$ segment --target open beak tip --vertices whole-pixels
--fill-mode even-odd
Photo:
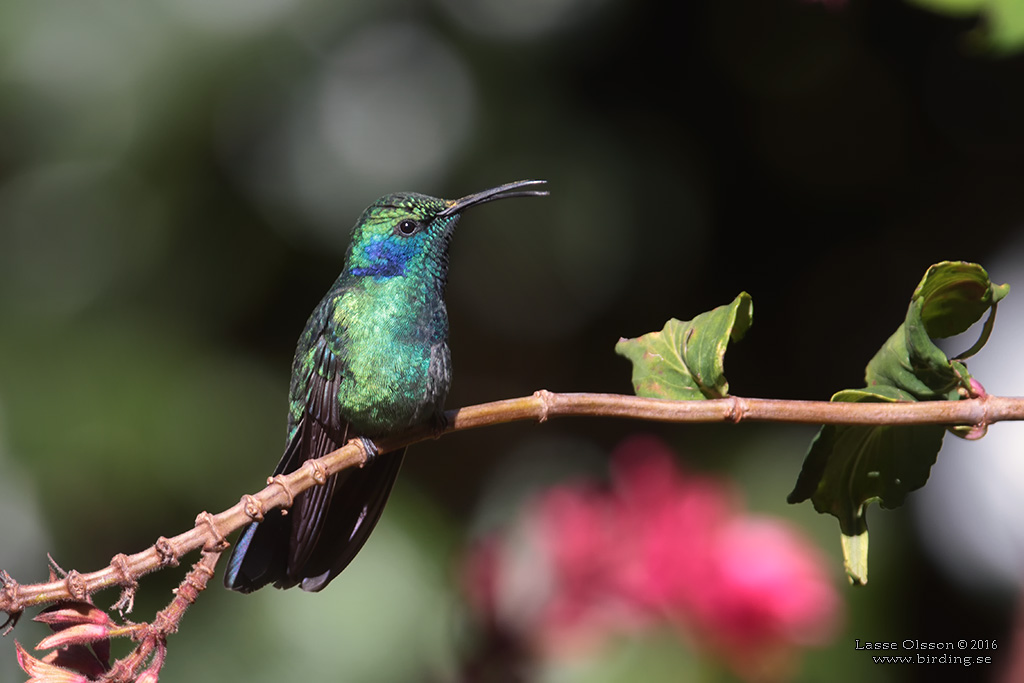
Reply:
[[[471,206],[499,199],[529,196],[548,196],[549,192],[545,190],[521,189],[529,186],[547,184],[546,180],[522,180],[509,183],[458,199],[446,201],[446,207],[437,215],[441,216],[457,213]]]

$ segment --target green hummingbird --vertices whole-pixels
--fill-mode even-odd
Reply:
[[[299,339],[292,367],[286,447],[274,475],[287,473],[342,446],[348,439],[382,437],[422,423],[444,424],[443,406],[452,379],[445,298],[450,240],[462,212],[468,207],[503,198],[548,195],[547,191],[529,188],[546,183],[541,180],[522,180],[452,200],[411,193],[388,194],[370,205],[355,224],[343,271],[311,315]],[[247,594],[271,582],[280,589],[300,585],[304,591],[319,591],[335,578],[359,552],[381,515],[402,463],[404,451],[375,455],[361,468],[349,468],[296,496],[289,515],[277,509],[245,528],[229,559],[225,587]]]

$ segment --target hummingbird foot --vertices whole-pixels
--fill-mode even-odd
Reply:
[[[440,438],[447,429],[450,423],[446,413],[442,412],[435,413],[431,419],[432,434],[434,439]]]
[[[373,441],[365,437],[358,437],[359,440],[366,455],[366,460],[364,464],[368,464],[378,457],[379,451]]]

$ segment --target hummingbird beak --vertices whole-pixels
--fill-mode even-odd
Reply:
[[[546,196],[550,193],[545,190],[523,190],[519,188],[546,184],[545,180],[522,180],[509,183],[460,198],[449,202],[447,207],[441,210],[435,217],[443,217],[456,214],[471,206],[499,199],[532,196]]]

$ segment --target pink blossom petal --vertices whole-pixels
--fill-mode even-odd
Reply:
[[[791,527],[780,521],[766,518],[742,517],[734,520],[721,530],[716,557],[724,605],[719,606],[720,626],[725,629],[726,635],[737,642],[760,644],[773,640],[781,640],[806,645],[825,642],[834,635],[841,608],[839,598],[818,550],[807,542]]]
[[[638,436],[625,440],[613,455],[610,489],[583,482],[554,487],[534,498],[508,532],[485,539],[468,558],[465,571],[467,592],[475,609],[493,623],[500,623],[540,653],[554,654],[602,644],[612,634],[637,631],[662,620],[678,624],[699,643],[722,655],[741,676],[778,675],[797,647],[822,643],[834,635],[841,613],[841,603],[819,552],[792,527],[779,520],[747,516],[729,486],[715,479],[681,472],[668,445],[653,436]]]

